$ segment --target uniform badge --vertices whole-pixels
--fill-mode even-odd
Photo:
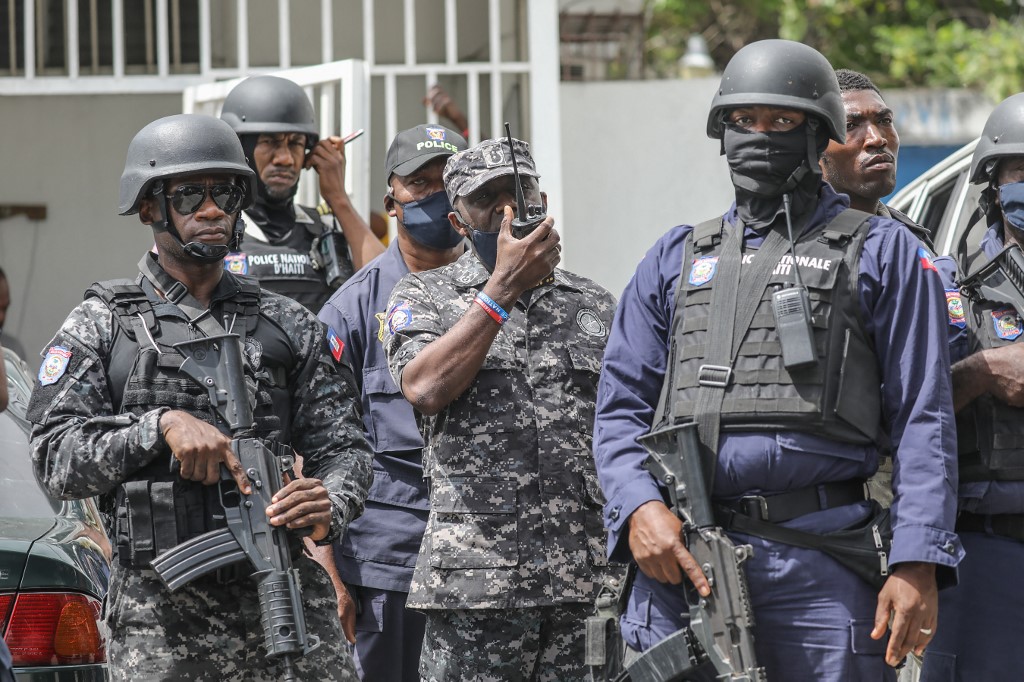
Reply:
[[[251,367],[254,371],[258,370],[260,367],[263,350],[262,344],[258,339],[251,337],[246,337],[244,344],[244,353]]]
[[[237,275],[248,275],[248,262],[246,254],[243,252],[241,253],[225,255],[224,262],[224,266],[227,271]]]
[[[332,356],[336,362],[340,362],[345,345],[333,327],[328,327],[327,341]]]
[[[588,309],[581,309],[576,316],[577,323],[583,332],[591,336],[602,338],[607,336],[607,329],[605,324],[599,317],[595,311]]]
[[[38,377],[40,384],[44,386],[56,383],[65,373],[72,354],[70,350],[62,346],[53,346],[48,349],[39,370]]]
[[[718,256],[706,256],[694,260],[691,269],[689,277],[689,285],[698,286],[708,283],[713,277],[717,269]]]
[[[487,149],[483,150],[483,154],[486,167],[491,168],[507,165],[503,147],[499,144],[492,144]]]
[[[966,327],[966,322],[964,308],[962,298],[958,289],[946,289],[945,293],[947,304],[948,316],[950,325],[963,329]]]
[[[444,141],[446,138],[446,130],[442,127],[427,127],[426,131],[430,139],[440,141]]]
[[[1024,331],[1020,318],[1015,310],[1011,308],[992,311],[991,313],[996,334],[999,338],[1007,340],[1013,340],[1020,336]]]
[[[393,335],[412,324],[412,315],[408,301],[400,301],[390,310],[387,320],[387,325],[390,332]]]
[[[923,270],[931,270],[937,273],[937,269],[933,263],[929,254],[924,247],[918,247],[918,256]]]
[[[385,325],[385,313],[381,313],[376,313],[375,316],[379,326],[378,327],[377,337],[379,342],[384,343]]]

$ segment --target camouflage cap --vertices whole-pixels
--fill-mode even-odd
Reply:
[[[458,197],[469,195],[486,183],[496,178],[513,174],[512,157],[507,139],[486,139],[477,145],[450,157],[445,166],[443,177],[446,191],[450,200],[453,204]],[[527,143],[513,138],[513,148],[520,175],[536,178],[540,177],[537,171]]]

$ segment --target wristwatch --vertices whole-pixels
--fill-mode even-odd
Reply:
[[[316,546],[327,546],[332,544],[341,537],[344,529],[344,520],[337,506],[332,499],[331,518],[329,529],[327,534],[323,539],[313,541]]]

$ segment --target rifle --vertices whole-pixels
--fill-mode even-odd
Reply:
[[[251,576],[256,579],[267,658],[280,658],[284,667],[283,680],[296,680],[292,658],[308,654],[320,645],[319,638],[306,632],[298,575],[292,564],[286,528],[271,526],[265,511],[274,496],[283,486],[283,473],[292,469],[295,457],[290,454],[279,457],[253,434],[253,415],[244,376],[240,341],[238,334],[225,334],[175,344],[174,348],[186,358],[179,369],[208,391],[212,407],[223,421],[218,427],[233,438],[231,447],[251,482],[251,495],[243,496],[226,467],[221,466],[221,480],[218,489],[228,527],[209,532],[177,545],[152,561],[151,565],[168,588],[173,591],[197,578],[246,558],[253,568]]]
[[[1024,317],[1024,254],[1016,244],[1010,244],[988,262],[963,280],[960,288],[969,298],[986,300],[991,302],[1014,307],[1020,317]]]
[[[690,626],[669,636],[628,665],[618,679],[636,682],[668,682],[706,680],[737,682],[766,682],[765,671],[756,664],[753,634],[753,613],[742,565],[754,553],[750,545],[735,545],[714,521],[703,469],[696,423],[673,426],[651,433],[638,440],[651,454],[644,465],[658,481],[667,487],[672,510],[682,520],[686,546],[708,579],[712,595],[703,598],[690,582],[684,579],[684,589],[690,613]]]

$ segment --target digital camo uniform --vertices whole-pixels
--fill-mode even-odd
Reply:
[[[491,680],[514,679],[536,644],[538,621],[577,633],[559,649],[557,660],[537,661],[535,680],[582,679],[584,622],[598,584],[608,569],[601,520],[602,498],[591,453],[594,400],[603,351],[614,310],[614,297],[590,281],[557,268],[552,278],[519,300],[497,335],[472,386],[437,416],[423,419],[425,476],[430,480],[430,516],[413,579],[409,607],[427,610],[428,622],[420,673],[429,679]],[[490,275],[474,254],[469,251],[449,266],[404,277],[392,292],[385,327],[385,348],[395,382],[401,386],[401,372],[423,347],[445,334],[463,317]],[[494,621],[510,609],[514,609],[498,632]]]
[[[117,557],[105,614],[112,633],[108,652],[114,679],[275,680],[281,671],[265,661],[255,582],[248,579],[248,565],[237,564],[188,584],[172,594],[160,584],[148,561],[173,545],[224,524],[213,516],[220,510],[215,487],[184,480],[170,470],[172,456],[157,427],[161,414],[174,407],[214,424],[205,392],[177,370],[183,360],[170,344],[204,335],[189,323],[179,308],[156,295],[153,284],[141,274],[133,287],[127,279],[94,285],[48,346],[29,408],[35,473],[55,498],[116,497],[118,510]],[[246,378],[256,383],[256,435],[294,446],[304,457],[304,475],[321,479],[330,494],[336,516],[331,532],[340,532],[360,512],[370,479],[370,453],[362,434],[350,370],[331,359],[322,325],[296,302],[263,290],[248,280],[224,273],[211,301],[213,319],[236,319],[235,330],[245,334]],[[320,648],[296,662],[301,679],[355,680],[351,659],[342,643],[333,589],[322,567],[301,554],[297,559],[308,631],[321,637]],[[140,265],[159,280],[163,291],[173,291],[172,281],[150,253]],[[159,354],[146,337],[148,332],[159,346]]]

